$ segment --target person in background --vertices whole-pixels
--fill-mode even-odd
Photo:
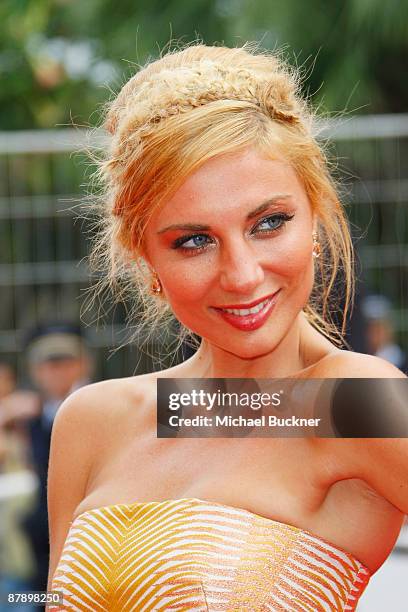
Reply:
[[[395,340],[395,334],[392,316],[392,305],[389,299],[381,295],[370,295],[364,298],[362,305],[362,310],[366,323],[366,333],[367,349],[370,354],[377,356],[388,361],[407,374],[408,368],[407,356]]]
[[[22,527],[30,542],[35,564],[35,572],[32,582],[32,589],[36,591],[46,591],[49,551],[47,504],[47,495],[46,488],[51,432],[54,419],[59,407],[68,395],[83,385],[89,383],[92,371],[92,360],[80,327],[71,323],[62,323],[42,324],[32,330],[27,336],[25,343],[26,358],[29,376],[34,389],[15,392],[6,397],[2,403],[3,423],[23,424],[28,436],[30,455],[30,463],[38,478],[38,493],[36,501],[29,514],[24,517]]]
[[[39,479],[39,489],[38,502],[31,514],[26,517],[24,525],[31,543],[36,563],[36,573],[33,586],[34,590],[46,590],[49,554],[47,498],[46,489],[51,432],[54,419],[59,407],[68,395],[91,380],[91,359],[80,327],[70,324],[64,323],[39,326],[29,335],[27,343],[27,358],[31,380],[36,387],[40,406],[38,416],[29,421],[33,465]]]
[[[33,562],[27,539],[22,532],[20,521],[22,515],[31,507],[36,487],[36,480],[27,465],[29,441],[24,421],[20,418],[16,418],[16,412],[21,415],[21,409],[25,410],[27,406],[21,391],[16,391],[18,382],[14,366],[4,361],[0,363],[0,596],[3,606],[9,607],[5,603],[7,595],[14,592],[25,592],[31,589],[31,578],[33,571]],[[28,604],[14,604],[14,612],[36,612],[35,608]],[[7,609],[0,604],[0,611]],[[18,402],[18,398],[22,399],[22,405]],[[17,411],[12,408],[19,406]]]

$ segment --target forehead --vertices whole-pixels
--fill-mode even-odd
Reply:
[[[307,196],[301,181],[292,166],[283,159],[269,159],[253,148],[244,151],[221,155],[206,162],[196,171],[190,175],[175,193],[154,216],[155,224],[179,218],[199,220],[213,214],[224,215],[248,211],[267,199],[279,195],[292,196],[292,202],[296,201],[299,205],[308,204]]]

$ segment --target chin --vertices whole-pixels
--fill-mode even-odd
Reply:
[[[212,342],[209,338],[207,341],[211,344],[235,357],[245,360],[253,360],[264,356],[272,352],[276,348],[279,343],[279,340],[274,341],[269,337],[267,341],[261,341],[244,337],[240,342],[230,342],[223,345],[219,342]]]

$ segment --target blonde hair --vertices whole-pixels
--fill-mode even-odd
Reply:
[[[347,221],[328,168],[327,160],[314,135],[314,115],[300,95],[298,74],[275,53],[260,52],[247,45],[241,48],[211,47],[199,44],[169,53],[144,67],[126,83],[116,98],[108,104],[103,125],[110,134],[110,143],[99,160],[96,177],[101,189],[99,196],[101,226],[91,256],[92,265],[109,273],[98,285],[109,283],[121,301],[130,289],[142,300],[143,319],[148,326],[161,324],[171,313],[166,301],[151,294],[148,289],[151,276],[142,256],[145,227],[154,210],[173,194],[188,176],[208,160],[218,155],[254,146],[270,157],[281,156],[291,164],[301,179],[318,220],[317,232],[322,254],[316,261],[314,290],[304,310],[311,324],[334,342],[341,344],[346,322],[346,314],[353,296],[352,247]],[[339,331],[333,321],[333,299],[340,273],[344,284],[343,328]],[[136,311],[140,313],[140,302],[135,301]]]

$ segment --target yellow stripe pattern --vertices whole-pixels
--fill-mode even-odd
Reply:
[[[64,605],[49,610],[133,612],[187,611],[206,612],[305,611],[309,612],[353,610],[370,577],[369,571],[350,554],[299,528],[263,517],[246,510],[196,498],[119,504],[86,511],[73,521],[52,584],[52,589],[63,592]]]

